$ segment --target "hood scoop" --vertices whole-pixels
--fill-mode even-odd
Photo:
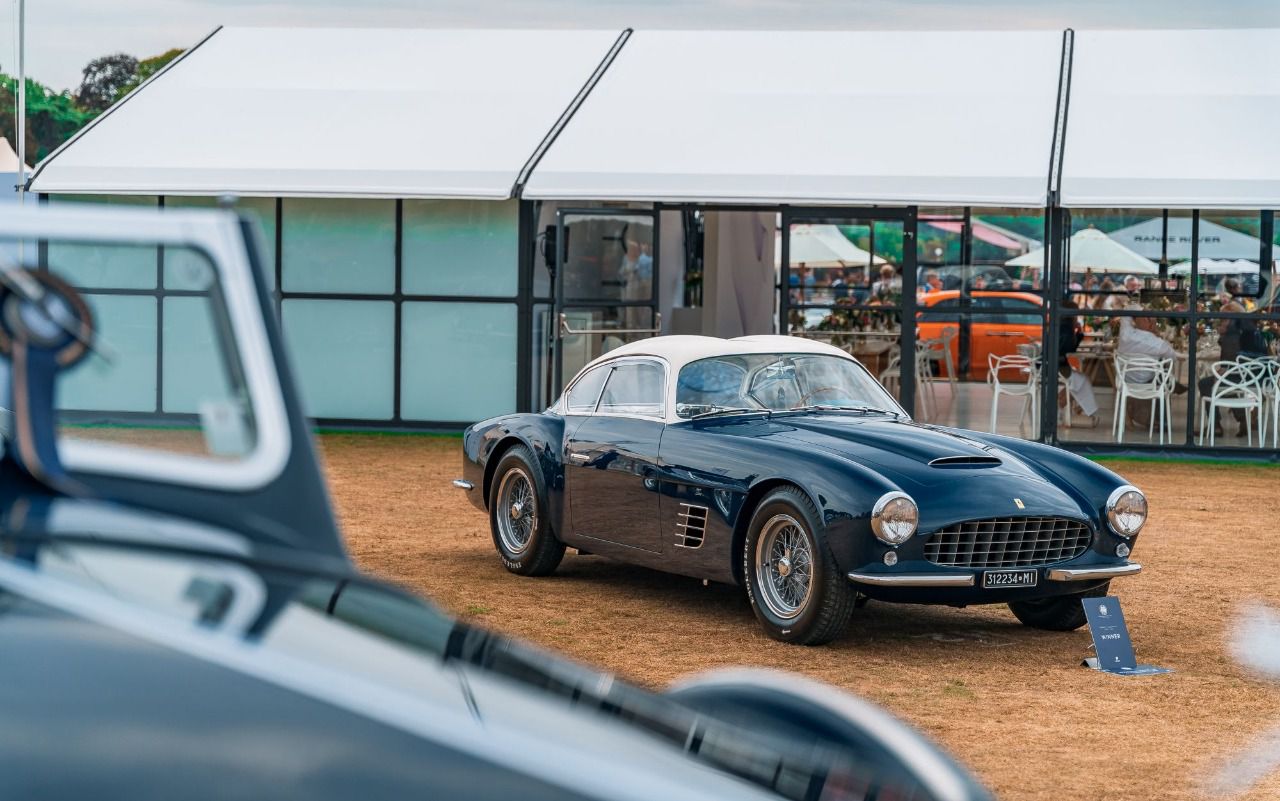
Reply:
[[[1002,460],[994,456],[978,455],[953,455],[936,458],[928,462],[929,467],[942,468],[976,468],[993,467],[1002,464]]]

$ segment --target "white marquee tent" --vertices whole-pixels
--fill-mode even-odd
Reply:
[[[635,33],[535,169],[523,195],[529,198],[818,203],[962,204],[1037,207],[1046,203],[1048,156],[1053,135],[1062,36],[1052,31],[960,32],[888,31],[799,32],[642,31]]]
[[[1280,63],[1280,29],[1229,30],[1134,30],[1080,31],[1074,35],[1068,128],[1066,134],[1060,202],[1066,207],[1259,209],[1280,207],[1280,151],[1274,136],[1280,128],[1280,83],[1274,79]]]
[[[219,30],[102,117],[61,151],[43,162],[32,188],[49,193],[209,195],[230,192],[244,195],[484,198],[510,198],[521,170],[619,37],[617,31],[225,28]]]
[[[1201,259],[1258,259],[1262,242],[1258,238],[1203,218],[1199,222],[1198,237],[1199,241],[1198,254]],[[1157,217],[1110,233],[1110,237],[1143,256],[1155,260],[1161,259],[1164,224],[1162,218]],[[1171,215],[1168,220],[1167,256],[1170,261],[1191,259],[1192,221],[1189,216]],[[1273,254],[1280,257],[1280,247],[1273,246]]]

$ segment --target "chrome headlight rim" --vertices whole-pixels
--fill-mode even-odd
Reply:
[[[1139,534],[1144,527],[1149,515],[1149,508],[1146,496],[1141,490],[1132,485],[1125,484],[1118,487],[1108,497],[1105,508],[1105,513],[1109,527],[1113,533],[1127,540]],[[1136,528],[1131,531],[1127,532],[1117,523],[1116,507],[1122,497],[1130,492],[1135,493],[1143,500],[1144,513],[1141,521]]]
[[[894,490],[882,495],[873,506],[871,514],[871,526],[874,534],[878,540],[887,545],[896,548],[910,540],[918,530],[919,520],[919,507],[911,496],[904,492]],[[884,528],[883,514],[889,503],[899,499],[908,501],[916,512],[916,520],[910,531],[898,541],[888,536]]]

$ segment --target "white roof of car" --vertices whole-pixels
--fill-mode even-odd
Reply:
[[[629,343],[610,351],[587,365],[584,370],[600,363],[627,356],[653,356],[665,359],[675,373],[688,363],[702,359],[720,356],[742,354],[793,353],[809,353],[831,355],[853,360],[848,353],[829,344],[802,337],[777,335],[755,335],[729,339],[694,335],[671,335],[651,338]]]

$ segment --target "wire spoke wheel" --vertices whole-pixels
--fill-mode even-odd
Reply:
[[[499,537],[503,546],[513,555],[522,554],[529,546],[537,527],[537,498],[533,482],[527,472],[521,466],[515,466],[504,473],[498,492],[498,501],[495,515]]]
[[[793,619],[803,612],[807,605],[812,592],[814,566],[812,538],[799,521],[789,514],[777,514],[766,522],[757,541],[755,564],[755,575],[760,597],[771,613],[782,619]]]

